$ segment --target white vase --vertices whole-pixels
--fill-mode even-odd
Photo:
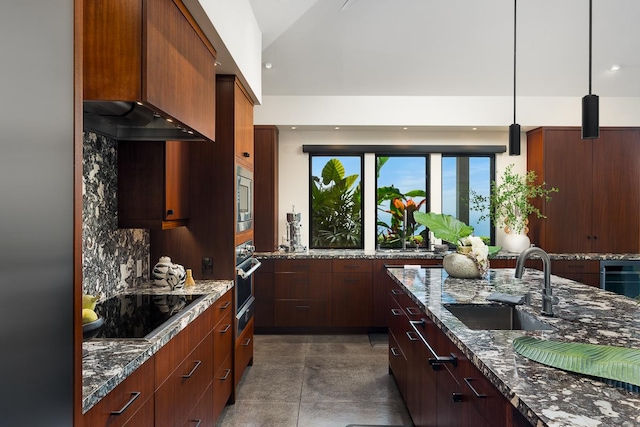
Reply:
[[[514,234],[510,233],[505,236],[503,243],[503,247],[507,252],[514,253],[521,253],[526,249],[530,247],[530,240],[526,234]]]
[[[178,264],[172,263],[170,257],[162,256],[154,267],[152,271],[152,276],[154,280],[154,284],[159,287],[167,287],[173,290],[182,288],[184,285],[186,277],[186,273],[184,267]]]
[[[443,267],[449,276],[456,278],[463,278],[468,279],[481,277],[480,273],[476,264],[472,259],[465,255],[460,253],[452,253],[447,255],[443,259]]]

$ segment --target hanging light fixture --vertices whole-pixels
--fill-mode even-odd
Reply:
[[[521,126],[516,123],[516,39],[517,5],[517,0],[514,0],[514,33],[513,56],[513,102],[513,122],[509,127],[509,155],[520,155]]]
[[[584,96],[582,99],[582,139],[592,139],[599,138],[599,99],[597,95],[593,94],[591,85],[592,81],[592,0],[589,0],[589,82],[589,94]]]

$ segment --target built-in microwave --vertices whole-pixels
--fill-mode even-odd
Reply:
[[[237,193],[236,216],[236,232],[240,232],[248,230],[252,228],[253,204],[253,173],[245,168],[237,165],[236,172],[236,189]]]

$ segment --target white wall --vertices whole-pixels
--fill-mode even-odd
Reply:
[[[302,233],[304,245],[309,246],[309,155],[302,152],[302,145],[355,144],[446,145],[508,145],[508,131],[440,131],[436,132],[420,131],[360,131],[356,130],[302,131],[280,128],[279,169],[279,234],[281,238],[286,235],[286,215],[295,204],[295,211],[302,214]],[[375,249],[375,235],[373,226],[375,219],[375,169],[374,155],[367,155],[365,159],[365,167],[364,178],[367,191],[365,193],[365,250]],[[431,158],[431,187],[429,191],[431,200],[431,210],[439,211],[441,205],[440,154],[433,154]],[[515,171],[522,172],[526,171],[526,156],[510,156],[506,153],[496,155],[496,169],[498,174],[507,166],[513,163]],[[526,142],[522,141],[522,152],[526,153]],[[503,237],[498,234],[498,245]]]

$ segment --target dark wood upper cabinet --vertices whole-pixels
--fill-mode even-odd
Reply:
[[[215,140],[215,50],[180,0],[121,0],[117,1],[85,0],[84,5],[84,17],[83,100],[88,101],[116,101],[139,102],[162,116],[173,120],[211,140]]]
[[[560,253],[566,252],[636,253],[640,251],[640,128],[602,128],[598,139],[581,140],[580,128],[552,128],[537,128],[527,133],[527,168],[537,173],[539,182],[546,182],[548,186],[559,187],[559,193],[553,193],[551,202],[535,201],[546,219],[530,218],[530,235],[532,242],[549,252]]]
[[[254,244],[257,251],[273,251],[277,249],[279,243],[278,232],[278,139],[279,130],[276,126],[268,125],[254,126],[254,152],[255,156],[254,167],[254,186],[255,190],[254,201]]]
[[[186,225],[190,214],[189,155],[189,142],[183,141],[119,141],[118,146],[118,227],[126,228],[168,229]]]

